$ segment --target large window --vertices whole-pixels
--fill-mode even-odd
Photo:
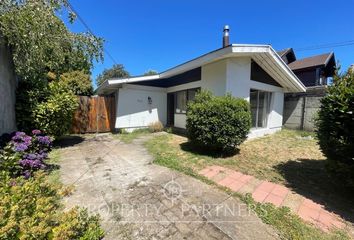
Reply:
[[[187,109],[187,105],[188,101],[190,101],[194,100],[196,93],[199,90],[197,89],[189,89],[187,90],[179,91],[175,93],[175,103],[176,101],[175,108],[175,113],[181,113],[185,114]]]
[[[252,117],[252,127],[255,128],[263,128],[267,127],[267,123],[270,110],[271,98],[271,92],[266,92],[262,91],[254,90],[251,89],[250,96],[250,101]]]

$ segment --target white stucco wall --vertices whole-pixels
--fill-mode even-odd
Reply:
[[[202,79],[201,84],[202,88],[207,89],[219,96],[224,95],[227,93],[231,93],[235,97],[243,98],[249,102],[250,96],[250,90],[253,89],[264,91],[272,92],[271,108],[268,120],[268,125],[266,128],[258,129],[252,129],[249,138],[257,137],[272,133],[281,129],[282,125],[283,108],[284,98],[284,92],[282,88],[266,84],[251,80],[251,58],[247,57],[239,57],[235,58],[228,58],[202,67]]]
[[[205,89],[211,91],[214,95],[218,96],[222,96],[225,95],[226,87],[226,79],[227,59],[224,59],[219,61],[202,66],[201,75],[202,79],[201,84],[202,89]]]
[[[117,128],[126,128],[129,132],[129,128],[136,128],[147,127],[151,123],[158,121],[161,121],[165,126],[167,115],[167,97],[166,90],[162,88],[147,87],[145,86],[129,85],[127,84],[122,86],[118,91],[117,114],[115,126]],[[152,104],[148,104],[148,97],[150,96],[152,100]]]
[[[226,93],[231,93],[232,96],[242,98],[249,101],[250,89],[251,64],[251,58],[240,57],[238,58],[231,58],[227,60],[226,79]]]

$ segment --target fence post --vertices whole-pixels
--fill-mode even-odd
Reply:
[[[303,96],[303,102],[302,106],[301,117],[300,130],[304,130],[305,113],[306,109],[306,96]]]

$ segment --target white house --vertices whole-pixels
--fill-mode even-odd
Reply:
[[[305,92],[306,88],[277,53],[270,45],[234,44],[228,44],[228,28],[224,28],[223,47],[179,65],[156,75],[134,77],[122,79],[108,79],[97,90],[98,95],[105,95],[116,94],[116,117],[115,128],[131,130],[138,128],[146,127],[153,122],[160,121],[165,125],[184,129],[186,125],[186,103],[193,99],[198,89],[208,89],[215,95],[221,96],[230,93],[234,96],[246,99],[250,102],[252,113],[252,128],[249,137],[261,136],[281,129],[283,113],[284,93],[289,92]]]

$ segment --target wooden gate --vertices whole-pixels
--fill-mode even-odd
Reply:
[[[90,97],[86,96],[78,96],[79,104],[78,108],[74,114],[72,127],[71,132],[74,133],[92,133],[109,132],[114,130],[115,118],[115,96],[94,96]]]

